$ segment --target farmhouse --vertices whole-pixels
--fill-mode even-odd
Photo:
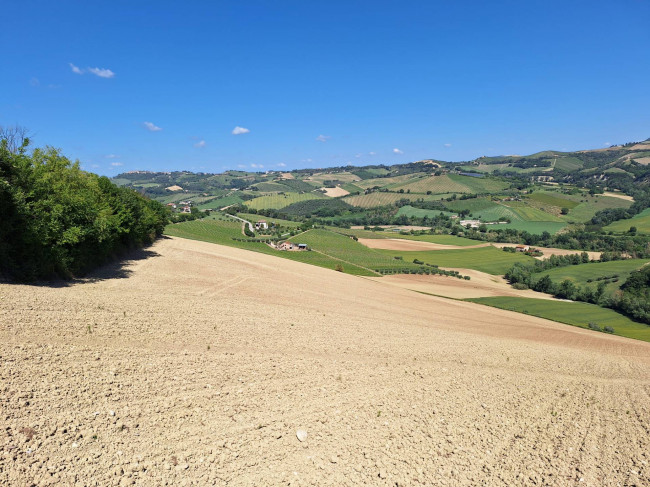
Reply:
[[[515,247],[515,251],[518,252],[528,252],[530,249],[530,247],[526,245],[518,245]]]
[[[189,206],[183,206],[180,212],[183,213],[191,213],[191,207]]]
[[[264,229],[268,229],[268,222],[267,224],[266,220],[259,220],[259,221],[255,223],[255,227],[257,230]]]
[[[279,244],[275,247],[279,250],[290,251],[304,251],[308,250],[308,248],[307,244],[293,244],[295,243],[288,241],[286,241]]]
[[[469,227],[474,228],[478,228],[481,224],[480,220],[461,220],[459,224],[465,227],[467,227],[469,224]]]

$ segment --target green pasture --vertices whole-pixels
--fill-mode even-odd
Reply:
[[[565,280],[569,280],[580,287],[590,287],[595,290],[599,283],[604,281],[608,284],[605,290],[605,294],[610,294],[617,290],[627,279],[632,272],[642,267],[648,263],[650,259],[628,259],[626,260],[588,263],[556,268],[534,275],[536,279],[542,278],[543,276],[548,275],[554,283],[560,283]],[[589,280],[593,282],[586,282]]]
[[[631,226],[637,227],[637,233],[650,234],[650,207],[630,219],[616,221],[605,227],[604,228],[605,231],[622,232],[628,232]]]
[[[619,198],[600,195],[585,195],[579,198],[579,204],[569,211],[568,215],[560,217],[566,221],[585,222],[591,219],[597,211],[609,208],[628,208],[633,202]]]
[[[402,234],[398,232],[391,231],[390,228],[383,231],[377,231],[357,229],[339,229],[332,226],[331,231],[348,235],[353,235],[358,238],[379,239],[383,238],[400,239],[429,242],[446,245],[465,246],[472,246],[482,244],[483,242],[453,235],[429,235],[431,234],[420,235]]]
[[[229,246],[257,252],[331,269],[335,269],[342,262],[317,252],[303,251],[297,252],[276,250],[264,243],[258,242],[244,242],[233,240],[233,238],[245,238],[242,233],[242,226],[241,222],[213,220],[197,220],[169,225],[165,228],[165,235],[197,240]],[[356,275],[376,275],[375,273],[346,262],[343,266],[345,273]]]
[[[589,323],[595,323],[601,327],[610,326],[614,329],[614,334],[625,337],[646,341],[650,341],[650,326],[635,322],[623,315],[609,309],[586,303],[576,302],[556,301],[531,298],[509,297],[487,297],[483,298],[471,298],[466,300],[473,302],[507,310],[514,311],[551,320],[562,323],[587,329]]]
[[[415,208],[409,205],[407,205],[400,208],[395,216],[404,216],[418,218],[422,218],[426,217],[431,219],[437,217],[442,213],[443,215],[450,216],[454,214],[454,213],[448,211],[438,210],[431,210],[427,209]]]
[[[260,220],[266,220],[269,225],[273,222],[284,227],[295,228],[299,227],[302,223],[276,218],[266,217],[262,215],[257,214],[245,213],[238,213],[237,216],[244,219],[249,221],[254,224],[256,222]]]
[[[325,196],[320,193],[306,193],[302,194],[298,193],[289,193],[285,194],[278,194],[261,196],[246,202],[245,203],[248,207],[258,209],[280,209],[297,202],[321,198],[325,198]]]
[[[411,262],[415,259],[444,268],[468,268],[494,275],[503,275],[515,262],[532,262],[533,258],[520,253],[505,252],[493,246],[486,246],[477,248],[423,251],[405,251],[377,250],[391,256],[402,256],[405,262]]]
[[[570,209],[574,208],[579,205],[579,202],[569,198],[556,192],[536,191],[527,197],[527,199],[544,204],[560,208],[564,207]]]

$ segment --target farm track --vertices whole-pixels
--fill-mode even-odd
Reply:
[[[149,258],[103,269],[84,282],[38,286],[0,284],[0,413],[4,423],[0,435],[0,485],[438,485],[442,486],[509,485],[595,486],[599,485],[650,485],[650,344],[563,325],[525,315],[420,294],[381,283],[262,254],[196,241],[167,237],[149,249]],[[295,435],[299,428],[309,432],[303,443]]]

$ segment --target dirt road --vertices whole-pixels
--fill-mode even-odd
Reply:
[[[446,485],[450,486],[547,485],[560,486],[649,485],[650,477],[650,345],[491,308],[424,295],[393,286],[261,254],[189,240],[165,239],[154,245],[145,257],[122,268],[107,268],[90,283],[46,287],[0,284],[0,485]],[[298,429],[308,433],[303,442],[297,438]]]

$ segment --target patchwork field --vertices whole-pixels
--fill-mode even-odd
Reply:
[[[434,196],[430,196],[419,194],[396,193],[382,192],[373,192],[371,193],[346,197],[342,200],[353,206],[364,208],[372,208],[382,206],[393,205],[397,200],[406,199],[413,201],[419,199],[429,200],[436,199]]]
[[[191,240],[167,238],[123,264],[104,268],[85,282],[47,286],[0,285],[1,416],[0,484],[5,485],[449,485],[648,485],[650,344],[471,303],[448,300],[268,255]]]

